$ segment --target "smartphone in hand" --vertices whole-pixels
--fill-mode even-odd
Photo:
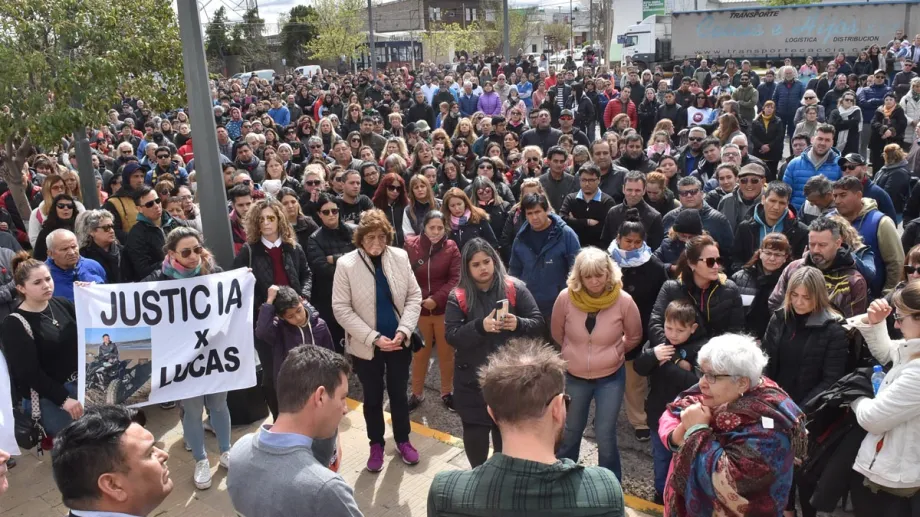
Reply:
[[[495,315],[495,319],[499,320],[503,319],[506,314],[508,314],[509,307],[509,303],[507,299],[503,299],[496,302],[494,310]]]

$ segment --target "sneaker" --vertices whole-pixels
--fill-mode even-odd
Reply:
[[[374,473],[380,472],[383,468],[384,458],[384,446],[381,444],[372,444],[370,450],[370,456],[367,462],[367,471]]]
[[[229,451],[220,454],[219,462],[220,466],[224,468],[225,469],[229,469],[229,462],[230,460]]]
[[[187,441],[184,441],[184,447],[186,451],[191,452],[192,450],[191,446],[189,445]]]
[[[663,505],[664,503],[663,499],[663,495],[657,492],[656,491],[654,498],[654,503],[659,505]]]
[[[211,474],[209,461],[206,459],[196,462],[193,479],[196,489],[203,490],[210,488],[212,483],[211,478]]]
[[[649,442],[651,434],[649,429],[635,429],[635,437],[637,441],[642,442]]]
[[[206,419],[203,423],[203,429],[207,432],[208,432],[216,436],[216,432],[211,424],[210,419]]]
[[[164,403],[159,404],[160,408],[165,410],[169,410],[174,409],[177,405],[178,404],[174,401],[170,402]]]
[[[410,442],[397,443],[397,450],[403,461],[408,465],[414,465],[419,463],[419,452],[412,446]]]
[[[443,403],[448,410],[452,412],[455,412],[453,397],[452,392],[447,394],[441,397]]]
[[[414,394],[413,394],[408,398],[408,408],[409,412],[411,412],[418,408],[425,399]]]

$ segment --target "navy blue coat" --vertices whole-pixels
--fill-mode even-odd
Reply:
[[[568,275],[581,248],[577,235],[557,214],[549,214],[551,221],[550,235],[541,250],[530,249],[522,235],[533,231],[528,221],[524,223],[518,233],[512,246],[509,270],[511,275],[524,281],[534,298],[545,320],[549,321],[553,306],[558,295],[565,288]]]

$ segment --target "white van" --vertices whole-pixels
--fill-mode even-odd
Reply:
[[[295,74],[299,72],[302,77],[312,78],[315,75],[321,72],[321,67],[317,65],[306,65],[295,68]]]
[[[250,77],[254,74],[260,79],[266,80],[270,83],[272,82],[275,75],[276,75],[276,71],[272,69],[264,69],[260,70],[257,70],[246,73],[246,75]]]

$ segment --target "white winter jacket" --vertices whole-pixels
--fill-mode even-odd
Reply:
[[[913,127],[916,122],[920,121],[920,101],[914,101],[910,92],[900,100],[900,104],[904,111],[908,122],[908,126],[904,133],[904,141],[911,145],[916,141],[917,137]]]
[[[354,250],[339,258],[336,264],[332,296],[332,307],[335,318],[346,332],[346,352],[361,359],[372,360],[374,355],[374,341],[378,334],[376,327],[376,280],[372,261],[363,250]],[[405,250],[388,246],[382,255],[382,265],[397,311],[400,315],[398,329],[409,338],[416,327],[420,314],[422,298],[420,289]]]
[[[860,331],[873,355],[881,364],[894,363],[874,399],[863,397],[851,404],[858,422],[868,433],[862,443],[853,468],[870,480],[882,486],[893,488],[909,488],[920,487],[920,339],[893,341],[889,338],[885,321],[875,325],[862,324],[862,315],[850,319],[848,323]],[[877,445],[884,438],[880,451],[876,452]]]

